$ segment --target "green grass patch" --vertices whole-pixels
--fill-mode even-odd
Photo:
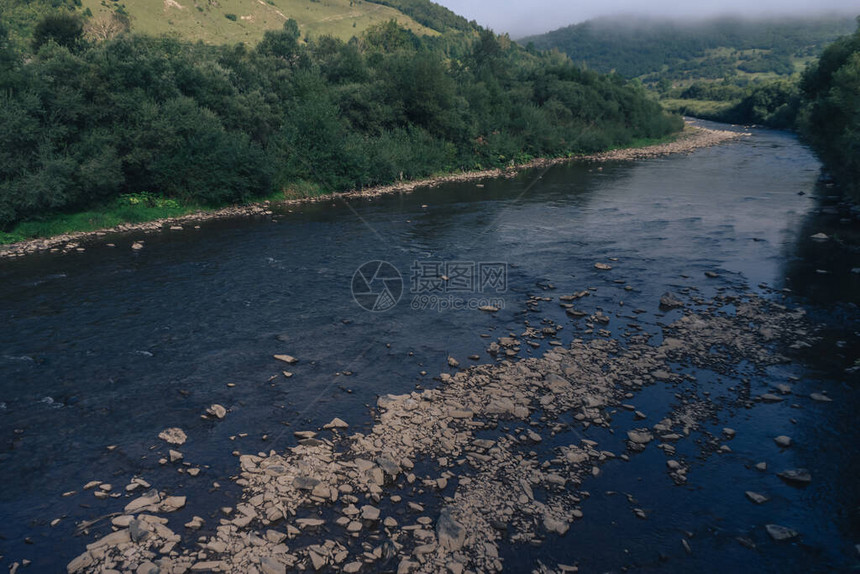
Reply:
[[[738,103],[732,102],[708,100],[678,99],[665,99],[660,102],[667,111],[680,114],[703,118],[716,118]]]
[[[278,191],[262,199],[275,202],[280,201],[302,199],[322,196],[330,193],[325,190],[321,185],[310,181],[300,180],[282,186],[282,191]]]
[[[123,196],[113,203],[101,209],[96,209],[75,213],[47,215],[39,219],[21,222],[8,232],[0,232],[0,244],[8,244],[35,238],[45,238],[80,231],[94,231],[113,227],[125,223],[138,223],[165,218],[176,217],[201,210],[200,205],[181,205],[174,200],[161,198],[145,193]]]

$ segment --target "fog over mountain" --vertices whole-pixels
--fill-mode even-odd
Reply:
[[[697,0],[693,2],[674,0],[652,0],[645,2],[638,0],[528,0],[434,0],[439,4],[447,7],[459,14],[497,32],[509,32],[513,38],[545,32],[597,17],[627,14],[664,18],[699,18],[728,15],[738,15],[754,17],[775,16],[796,16],[831,12],[860,14],[860,7],[856,0],[772,0]]]

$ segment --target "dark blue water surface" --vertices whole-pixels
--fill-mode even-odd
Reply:
[[[789,380],[802,392],[826,389],[835,402],[756,406],[753,410],[722,408],[710,431],[729,425],[739,430],[729,455],[699,456],[694,440],[685,446],[694,461],[686,487],[675,487],[665,472],[665,457],[656,449],[604,466],[602,475],[583,484],[592,496],[582,505],[586,516],[565,536],[536,547],[505,548],[506,562],[514,572],[536,563],[579,563],[584,571],[808,571],[857,568],[860,538],[857,376],[844,373],[858,357],[859,258],[855,250],[858,222],[817,179],[820,166],[813,154],[788,133],[755,130],[749,137],[688,155],[608,164],[576,163],[499,180],[454,184],[371,200],[323,202],[266,218],[203,223],[202,229],[109,237],[79,253],[38,255],[0,264],[0,566],[29,558],[31,571],[57,572],[105,527],[76,537],[75,523],[120,510],[122,501],[97,499],[80,488],[89,480],[103,480],[121,490],[133,475],[189,496],[189,508],[170,522],[177,532],[192,513],[208,517],[240,494],[228,484],[239,468],[233,453],[285,448],[295,442],[291,430],[315,428],[338,415],[358,431],[368,427],[375,396],[431,386],[451,354],[465,365],[489,361],[487,341],[549,318],[567,325],[562,341],[582,335],[555,303],[545,303],[539,312],[525,310],[528,297],[597,288],[582,304],[584,309],[642,308],[641,324],[660,334],[656,305],[663,291],[695,288],[706,298],[727,287],[756,290],[791,304],[802,303],[825,329],[822,343],[752,382],[757,393]],[[506,292],[451,294],[466,301],[501,297],[505,308],[493,315],[472,310],[415,309],[410,291],[413,266],[429,262],[506,263]],[[391,262],[404,278],[404,295],[397,306],[383,314],[364,311],[349,291],[357,267],[374,259]],[[167,452],[157,433],[173,425],[188,432],[184,459],[204,469],[195,479],[157,462]],[[635,402],[656,422],[677,403],[676,389],[658,385],[644,390]],[[814,483],[802,491],[748,467],[765,459],[773,471],[804,466],[814,471]],[[802,531],[798,542],[776,545],[762,527],[772,521]],[[697,373],[699,389],[716,393],[737,381],[711,373]],[[592,428],[586,434],[620,454],[622,439]],[[625,496],[606,492],[631,493],[650,514],[647,521],[636,519]],[[221,423],[200,418],[212,402],[231,411]],[[798,445],[782,452],[773,447],[771,436],[791,434]],[[745,489],[768,493],[774,500],[757,507],[744,498]],[[301,360],[290,367],[271,358],[281,352]],[[617,413],[616,424],[633,426],[632,414]],[[599,272],[593,263],[612,259],[613,271]],[[820,231],[834,238],[822,244],[808,239]],[[742,535],[757,544],[752,550],[735,540]],[[135,240],[144,240],[144,250],[129,249]],[[546,350],[524,347],[523,356]]]

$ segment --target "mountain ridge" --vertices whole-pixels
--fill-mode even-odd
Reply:
[[[801,70],[835,39],[855,30],[854,16],[838,14],[811,18],[783,17],[768,19],[743,18],[730,16],[692,20],[656,18],[641,19],[614,17],[595,19],[557,29],[544,34],[522,38],[517,42],[539,49],[556,49],[568,55],[571,59],[599,72],[615,72],[627,78],[638,78],[644,82],[655,81],[662,77],[672,81],[734,77],[750,79],[765,75],[771,78],[790,75]]]

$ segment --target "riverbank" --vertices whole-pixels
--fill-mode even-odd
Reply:
[[[38,252],[73,253],[85,250],[88,242],[101,240],[110,235],[139,232],[152,233],[163,231],[180,231],[207,221],[240,217],[265,217],[273,215],[273,207],[289,208],[315,202],[373,197],[397,193],[408,193],[420,187],[432,187],[447,183],[464,182],[501,177],[510,177],[522,171],[572,162],[596,162],[637,160],[691,152],[701,148],[713,146],[746,135],[740,132],[688,126],[674,141],[639,147],[626,148],[582,156],[545,159],[538,159],[506,169],[495,169],[445,175],[429,179],[405,182],[337,194],[276,201],[265,201],[244,206],[233,206],[211,211],[199,211],[182,216],[137,223],[127,223],[104,229],[68,233],[46,238],[37,238],[7,245],[0,246],[0,259],[21,257]]]

